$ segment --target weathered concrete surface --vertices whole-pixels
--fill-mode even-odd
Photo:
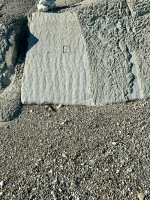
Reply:
[[[56,14],[57,13],[46,13],[42,14],[37,12],[32,15],[32,20],[30,24],[30,31],[31,33],[29,39],[29,50],[27,54],[25,65],[23,81],[22,86],[22,103],[30,103],[28,104],[37,103],[53,103],[76,104],[85,104],[90,105],[92,104],[91,99],[89,83],[90,83],[90,77],[88,64],[88,60],[85,41],[81,33],[80,26],[76,14],[68,12]]]
[[[64,12],[60,14],[56,13],[34,13],[30,25],[31,34],[29,40],[29,50],[26,58],[24,75],[22,85],[22,103],[51,103],[74,104],[99,105],[103,105],[121,102],[125,102],[129,100],[140,99],[148,99],[150,96],[150,81],[149,76],[150,70],[149,66],[150,60],[149,52],[150,44],[150,37],[149,33],[150,25],[150,20],[149,1],[129,1],[124,0],[108,1],[97,0],[89,1],[88,0],[81,2],[78,6],[74,8],[73,13],[68,12]],[[37,43],[30,47],[33,36],[37,39]],[[64,47],[69,53],[62,52]]]

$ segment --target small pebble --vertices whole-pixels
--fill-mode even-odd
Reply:
[[[4,186],[4,181],[1,181],[0,184],[1,188],[5,187]]]
[[[80,200],[80,198],[78,197],[74,198],[77,200]]]
[[[57,109],[57,110],[61,108],[62,106],[62,104],[60,104],[56,107]]]
[[[5,128],[9,129],[11,127],[8,125],[7,124]]]
[[[117,143],[115,142],[111,142],[113,143],[111,144],[115,146]]]
[[[53,170],[51,169],[47,172],[50,174],[54,173],[53,172]]]
[[[0,196],[4,195],[3,194],[3,192],[0,192]]]
[[[139,193],[138,196],[139,200],[144,200],[144,194],[143,193]]]
[[[128,173],[131,173],[132,171],[131,167],[130,169],[129,167],[127,170]]]
[[[50,113],[49,113],[44,116],[49,117],[50,117]]]
[[[59,125],[65,125],[69,120],[66,120]]]
[[[62,155],[62,157],[66,158],[67,156],[66,152],[63,152]]]

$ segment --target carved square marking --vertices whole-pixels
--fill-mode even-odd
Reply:
[[[63,53],[70,53],[70,46],[63,46]]]

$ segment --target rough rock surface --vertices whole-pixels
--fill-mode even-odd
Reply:
[[[148,75],[150,71],[149,64],[150,58],[149,54],[150,42],[149,32],[150,26],[150,11],[145,12],[150,5],[149,1],[128,1],[117,1],[95,1],[91,8],[85,1],[84,7],[78,12],[79,19],[81,24],[83,34],[87,44],[91,71],[91,88],[93,92],[93,97],[96,105],[102,105],[109,103],[123,102],[132,99],[146,99],[150,97],[150,83]]]
[[[6,1],[0,0],[0,121],[7,121],[13,119],[21,112],[21,105],[20,96],[21,88],[22,68],[25,56],[25,50],[28,42],[24,41],[28,34],[28,30],[26,17],[29,11],[35,4],[36,0],[27,1],[29,0],[21,1],[16,0],[12,1],[4,0]]]
[[[22,89],[22,103],[56,103],[69,104],[104,105],[138,99],[148,99],[150,96],[150,85],[149,76],[150,70],[149,66],[150,60],[149,52],[150,46],[150,39],[149,35],[150,23],[150,13],[147,7],[149,4],[148,0],[137,3],[124,0],[110,1],[93,0],[92,2],[86,0],[77,5],[75,8],[62,13],[49,13],[45,14],[33,13],[30,25],[30,33],[29,46],[33,44],[33,36],[37,40],[32,49],[28,51],[25,66],[25,70]],[[82,55],[80,49],[81,41],[82,36],[85,39],[84,55]],[[85,63],[86,67],[85,71],[86,71],[88,79],[82,75],[81,69],[85,67],[81,62]],[[69,53],[62,52],[65,47],[70,48]],[[78,37],[78,35],[75,31],[79,33],[80,28],[83,35]],[[79,53],[83,59],[79,60],[77,56]],[[88,93],[84,83],[88,83]],[[80,94],[84,95],[84,99],[80,98]],[[68,18],[64,17],[68,14]],[[76,17],[72,18],[73,14]],[[79,100],[77,96],[78,92]],[[87,57],[88,54],[88,63]]]
[[[11,26],[5,25],[1,25],[1,31],[0,44],[1,48],[0,53],[0,121],[5,121],[13,119],[20,113],[21,109],[20,93],[21,91],[21,81],[24,63],[25,56],[25,52],[27,48],[27,44],[28,45],[26,40],[23,40],[28,37],[27,23],[25,19],[22,19],[17,21],[14,25],[15,26],[9,25]]]

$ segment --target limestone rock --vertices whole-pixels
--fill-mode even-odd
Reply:
[[[144,200],[144,196],[145,197],[143,193],[139,193],[138,196],[139,200]]]
[[[27,54],[21,94],[22,103],[50,103],[73,104],[98,105],[103,105],[124,102],[136,99],[148,99],[150,96],[150,83],[149,79],[150,67],[149,68],[150,58],[149,54],[150,44],[149,30],[150,26],[150,13],[148,8],[149,1],[142,1],[137,4],[136,1],[131,2],[123,0],[110,1],[94,0],[93,1],[85,0],[69,11],[61,13],[46,13],[42,14],[34,13],[32,16],[32,20],[30,25],[29,50]],[[141,8],[146,9],[146,12],[142,12]]]
[[[54,4],[55,0],[40,0],[38,6],[37,4],[38,11],[45,12],[56,7],[55,2]]]

